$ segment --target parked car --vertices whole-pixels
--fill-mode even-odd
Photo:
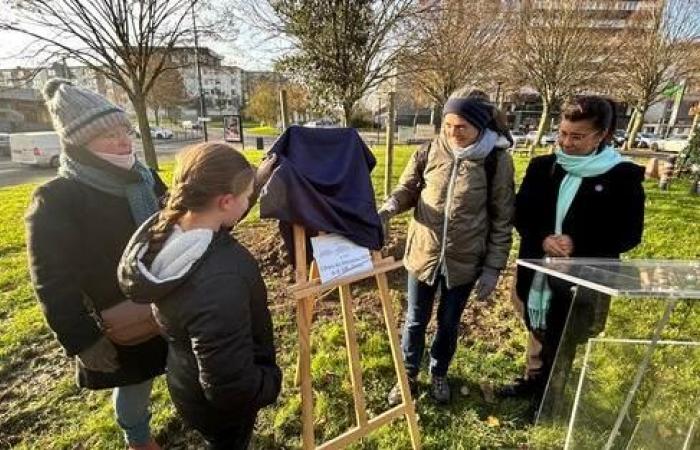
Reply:
[[[511,135],[513,139],[514,145],[514,147],[523,146],[521,145],[526,145],[527,141],[525,133],[524,133],[520,131],[511,130]]]
[[[638,133],[637,137],[638,139],[638,143],[635,147],[643,148],[647,148],[653,150],[657,150],[659,147],[658,143],[661,139],[660,137],[652,133]]]
[[[11,154],[10,149],[10,135],[7,133],[0,133],[0,155],[3,156],[8,156]]]
[[[182,128],[185,130],[198,130],[202,128],[202,124],[197,121],[185,120],[186,121],[182,121]]]
[[[150,129],[152,138],[159,139],[171,139],[173,136],[173,131],[167,128],[155,127]]]
[[[13,162],[30,165],[47,166],[56,168],[59,164],[59,156],[61,149],[60,139],[57,133],[53,132],[33,132],[29,133],[14,133],[10,135],[11,158]]]
[[[557,133],[552,132],[543,134],[540,141],[540,145],[554,145],[557,140]],[[537,130],[531,131],[526,135],[526,144],[531,144],[535,141],[537,134]]]
[[[674,134],[663,140],[658,141],[658,149],[662,151],[670,152],[679,153],[688,145],[688,140],[689,136],[685,134]]]
[[[614,146],[618,148],[623,146],[627,138],[627,134],[626,130],[621,130],[619,129],[614,132],[612,139],[612,142]]]
[[[337,126],[335,122],[329,119],[318,119],[320,120],[311,121],[307,122],[303,125],[304,127],[319,128],[330,128],[335,127]]]
[[[554,145],[557,141],[558,137],[558,133],[554,132],[551,132],[544,135],[541,142],[546,145]]]

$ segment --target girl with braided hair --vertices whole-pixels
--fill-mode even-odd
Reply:
[[[276,363],[271,321],[265,286],[254,258],[231,234],[231,230],[248,211],[260,182],[268,177],[272,161],[265,164],[258,176],[242,154],[225,144],[199,144],[186,149],[179,155],[170,196],[163,210],[149,219],[133,236],[122,257],[118,272],[121,288],[132,301],[151,302],[155,316],[169,344],[167,380],[171,398],[184,421],[200,432],[212,449],[246,449],[250,440],[258,410],[276,401],[281,385],[281,372]]]

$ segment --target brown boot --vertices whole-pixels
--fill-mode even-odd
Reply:
[[[130,450],[162,450],[162,449],[152,437],[147,443],[138,445],[130,444],[128,448]]]

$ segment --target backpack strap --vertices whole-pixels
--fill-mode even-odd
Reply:
[[[432,140],[421,145],[417,151],[416,156],[416,168],[420,175],[420,183],[419,190],[422,190],[426,184],[424,176],[424,172],[426,168],[431,146]]]
[[[493,181],[497,169],[499,154],[505,150],[501,148],[494,148],[486,157],[484,161],[484,169],[486,174],[487,184],[487,199],[491,199]]]

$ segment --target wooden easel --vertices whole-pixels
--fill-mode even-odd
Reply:
[[[310,271],[307,265],[306,235],[304,227],[293,225],[293,234],[295,249],[295,276],[296,284],[290,288],[290,292],[297,301],[297,319],[300,347],[296,383],[300,387],[302,403],[302,446],[304,450],[318,449],[319,450],[342,449],[366,436],[376,429],[402,416],[406,417],[413,450],[421,448],[418,425],[398,338],[397,326],[389,293],[388,281],[386,273],[403,266],[401,261],[395,261],[393,257],[383,258],[378,251],[372,251],[373,270],[324,283],[320,281],[316,262],[312,261]],[[339,289],[341,308],[343,318],[356,418],[356,426],[337,437],[316,447],[314,435],[313,398],[311,372],[311,327],[315,300],[322,292],[337,288]],[[350,284],[372,277],[376,278],[380,298],[387,329],[392,356],[403,400],[401,404],[371,419],[367,415],[359,353],[352,309],[352,300]]]

